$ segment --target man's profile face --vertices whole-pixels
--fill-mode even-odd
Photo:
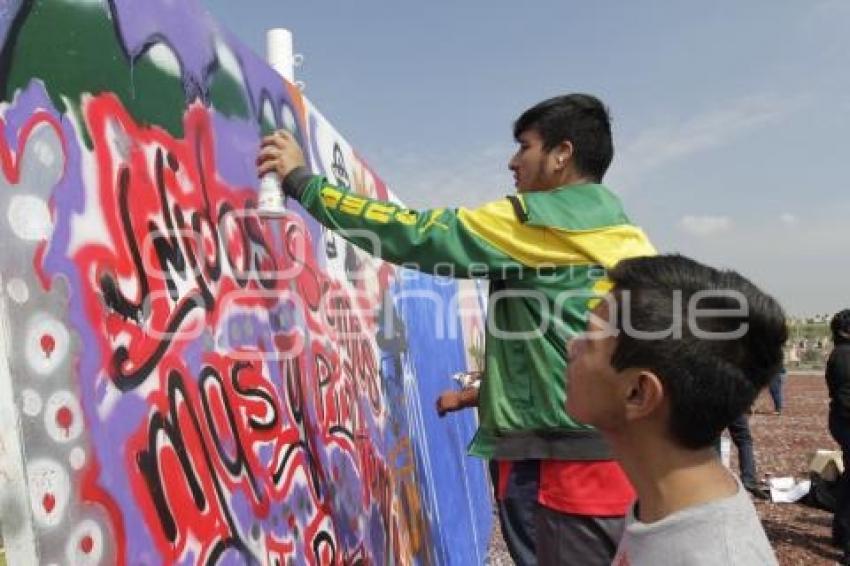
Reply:
[[[516,190],[520,193],[553,189],[559,185],[555,175],[555,159],[550,151],[546,151],[543,146],[543,139],[535,129],[527,129],[518,136],[519,148],[509,162],[509,169],[513,172]]]
[[[623,412],[623,391],[624,383],[616,369],[612,367],[611,361],[616,345],[616,340],[609,322],[609,303],[603,299],[591,313],[586,332],[570,340],[568,344],[567,397],[566,409],[569,415],[581,423],[593,425],[602,430],[616,428],[622,424]]]

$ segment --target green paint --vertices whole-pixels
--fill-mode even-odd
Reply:
[[[71,112],[79,119],[83,94],[114,93],[140,124],[161,126],[175,137],[183,137],[183,116],[187,101],[181,77],[170,74],[157,67],[147,52],[131,63],[123,50],[107,5],[89,5],[51,0],[38,0],[23,23],[12,55],[5,99],[11,100],[16,90],[26,88],[33,79],[43,81],[55,107],[62,112]],[[217,110],[228,116],[250,117],[250,110],[242,84],[220,69],[211,79],[210,100]],[[91,141],[87,137],[86,144],[91,148]]]
[[[24,88],[34,79],[42,80],[54,105],[61,111],[71,111],[79,116],[82,94],[89,93],[113,92],[140,123],[160,125],[175,136],[182,136],[182,116],[185,105],[185,97],[181,80],[158,69],[147,55],[141,56],[135,65],[131,65],[122,49],[107,7],[45,0],[39,0],[33,7],[20,32],[14,49],[5,98],[10,100],[16,90]]]
[[[232,75],[221,69],[218,69],[211,78],[209,85],[209,98],[212,105],[217,111],[226,116],[231,117],[237,117],[245,119],[250,119],[251,115],[249,104],[244,95],[245,91],[243,87]]]

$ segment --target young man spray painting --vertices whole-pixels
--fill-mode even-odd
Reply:
[[[498,462],[494,479],[503,534],[517,564],[608,564],[612,558],[633,491],[599,432],[570,418],[564,409],[566,390],[563,377],[567,364],[565,338],[583,330],[589,297],[606,287],[605,270],[623,259],[656,253],[643,232],[629,222],[618,198],[600,183],[613,157],[610,121],[604,105],[592,95],[573,94],[548,99],[525,111],[514,124],[514,136],[520,147],[509,163],[518,193],[475,209],[406,210],[393,203],[369,199],[328,184],[324,178],[310,175],[299,146],[286,131],[264,138],[258,161],[258,175],[274,171],[284,180],[283,189],[321,223],[384,260],[429,272],[450,264],[456,277],[485,277],[491,280],[483,380],[480,391],[464,404],[478,404],[480,424],[469,453]],[[552,551],[566,539],[572,550],[568,557]]]

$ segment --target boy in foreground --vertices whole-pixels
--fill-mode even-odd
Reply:
[[[591,313],[587,332],[569,343],[567,412],[579,421],[595,426],[610,443],[639,497],[628,517],[626,530],[613,565],[749,565],[776,564],[776,559],[745,489],[719,461],[714,445],[722,430],[746,409],[781,366],[782,348],[787,336],[784,313],[778,303],[736,272],[716,270],[681,256],[659,256],[624,260],[608,273],[614,287]]]

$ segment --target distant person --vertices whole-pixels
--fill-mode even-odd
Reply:
[[[487,313],[485,374],[474,401],[478,408],[479,427],[468,451],[492,462],[502,532],[514,561],[521,565],[574,564],[583,566],[610,565],[634,492],[606,442],[596,430],[567,416],[565,408],[566,387],[563,378],[567,363],[564,338],[583,329],[589,297],[608,283],[603,271],[625,258],[656,253],[644,232],[630,222],[618,197],[601,183],[614,155],[609,113],[601,101],[587,94],[571,94],[542,101],[519,115],[512,132],[519,147],[507,166],[513,172],[517,193],[474,209],[445,207],[421,211],[408,210],[397,203],[372,199],[329,184],[324,177],[311,175],[299,145],[285,130],[264,138],[257,162],[259,176],[275,171],[283,181],[282,190],[322,224],[367,251],[391,262],[432,273],[450,273],[457,277],[487,277],[490,281],[490,302]]]
[[[767,499],[768,495],[765,489],[759,485],[757,478],[756,464],[752,436],[749,424],[749,417],[746,413],[739,416],[727,427],[732,442],[737,449],[741,483],[748,492],[761,499]]]
[[[610,295],[593,310],[586,335],[570,342],[567,411],[579,421],[593,424],[608,440],[638,493],[613,565],[618,566],[712,566],[777,564],[776,559],[751,501],[743,487],[721,463],[713,447],[723,429],[746,410],[782,364],[782,348],[787,336],[784,314],[777,302],[734,271],[720,271],[676,255],[625,260],[608,273],[614,285]]]
[[[783,389],[787,376],[787,370],[783,367],[771,380],[768,387],[769,393],[773,403],[774,410],[774,414],[778,416],[782,414],[784,406],[783,403]]]
[[[832,333],[834,346],[827,362],[825,376],[830,396],[829,417],[829,429],[832,436],[841,448],[844,467],[844,471],[839,481],[839,494],[833,521],[833,541],[844,551],[842,564],[850,564],[850,309],[845,309],[836,314],[831,321],[830,328]]]

